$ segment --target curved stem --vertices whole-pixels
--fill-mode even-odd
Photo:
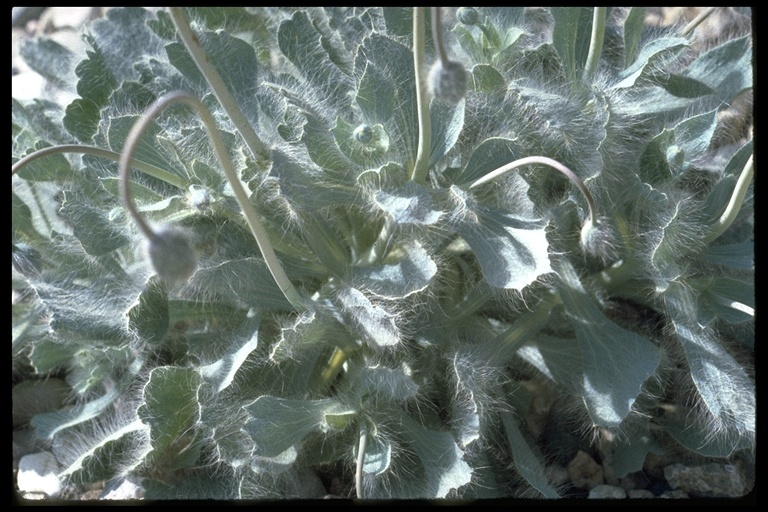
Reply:
[[[705,237],[704,241],[708,244],[723,234],[736,218],[744,201],[745,196],[753,177],[754,171],[753,156],[750,156],[738,179],[729,202],[720,218],[715,222],[709,234]]]
[[[192,30],[187,16],[182,7],[169,7],[170,15],[188,52],[202,73],[217,99],[253,154],[254,158],[269,155],[269,149],[260,139],[242,113],[236,101],[202,47],[199,40]]]
[[[605,30],[607,7],[593,7],[593,17],[592,30],[589,51],[583,75],[583,80],[588,81],[593,78],[598,65],[602,50]]]
[[[449,61],[443,38],[443,29],[441,21],[441,12],[439,7],[431,7],[432,21],[432,28],[433,40],[439,58],[444,67],[447,65]]]
[[[533,164],[543,164],[553,168],[568,178],[577,187],[584,197],[588,206],[591,224],[596,226],[597,220],[597,214],[593,198],[591,194],[578,176],[565,166],[556,160],[547,157],[539,156],[532,156],[516,160],[489,173],[470,184],[468,188],[471,189],[486,183],[507,172],[526,165]]]
[[[684,27],[681,31],[681,36],[687,36],[700,24],[708,17],[712,14],[717,7],[708,7],[703,11],[695,18]]]
[[[427,174],[431,149],[431,124],[427,94],[425,71],[425,31],[424,27],[425,7],[414,7],[413,16],[413,44],[414,64],[419,133],[418,138],[418,146],[416,159],[411,177],[412,180],[418,183],[425,183]]]
[[[58,145],[41,149],[30,154],[17,161],[12,167],[12,175],[16,174],[19,170],[31,162],[43,157],[55,154],[68,153],[72,153],[87,154],[119,162],[121,157],[119,153],[92,146],[76,145]],[[134,160],[131,165],[138,170],[174,186],[181,189],[185,188],[186,182],[178,176],[165,170],[139,160]]]
[[[364,499],[363,482],[363,469],[365,458],[365,451],[367,443],[367,426],[365,420],[362,420],[359,430],[359,437],[358,454],[356,464],[356,472],[355,476],[356,494],[359,499]]]
[[[176,91],[162,96],[152,104],[133,127],[126,140],[125,148],[120,160],[121,193],[125,206],[147,237],[151,239],[157,236],[144,220],[135,208],[130,190],[129,172],[137,144],[149,125],[163,110],[176,103],[182,103],[191,107],[198,113],[202,120],[220,164],[251,229],[270,272],[287,300],[297,309],[303,309],[306,303],[302,296],[295,289],[283,269],[269,240],[268,235],[252,206],[227,153],[227,149],[217,129],[214,118],[202,102],[187,93]]]

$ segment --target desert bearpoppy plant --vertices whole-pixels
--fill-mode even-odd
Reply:
[[[334,479],[333,494],[368,499],[411,498],[560,497],[568,489],[551,468],[578,447],[599,451],[617,479],[641,470],[648,454],[674,450],[703,459],[754,463],[756,405],[754,383],[753,143],[751,139],[752,50],[748,9],[719,9],[744,24],[713,41],[700,33],[701,22],[649,28],[643,8],[348,8],[114,8],[86,29],[84,55],[44,38],[29,41],[22,51],[36,71],[73,93],[64,104],[50,98],[12,102],[12,252],[14,400],[34,400],[34,392],[60,397],[42,409],[13,419],[31,449],[51,451],[59,464],[57,477],[70,485],[134,478],[146,498],[264,499],[324,496]]]

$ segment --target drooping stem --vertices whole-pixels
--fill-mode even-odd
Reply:
[[[358,499],[364,499],[363,480],[363,468],[365,460],[365,451],[367,443],[367,426],[365,420],[360,421],[359,434],[359,439],[358,452],[356,464],[356,473],[355,478],[356,492]]]
[[[720,218],[714,223],[710,232],[703,241],[708,244],[724,233],[731,225],[736,218],[744,201],[744,198],[753,178],[754,171],[753,156],[750,156],[737,181],[729,202]]]
[[[439,7],[431,7],[432,21],[432,27],[433,41],[439,58],[443,66],[447,66],[449,61],[446,49],[444,44],[441,17],[441,11]]]
[[[241,135],[255,158],[269,154],[269,149],[258,136],[243,114],[234,98],[202,47],[199,40],[192,30],[187,16],[182,7],[170,7],[169,11],[172,19],[187,50],[205,78],[222,107]]]
[[[38,159],[55,154],[68,153],[73,153],[86,154],[103,158],[118,162],[120,161],[121,155],[115,152],[92,146],[78,145],[58,145],[41,149],[30,154],[17,161],[12,167],[12,175],[16,174],[19,170],[28,164]],[[184,189],[186,185],[185,181],[178,176],[165,170],[142,161],[133,159],[132,166],[138,170],[163,181],[180,189]]]
[[[708,7],[703,11],[695,18],[684,27],[681,31],[681,35],[685,37],[688,35],[700,24],[708,17],[712,14],[717,7]]]
[[[588,55],[583,75],[584,81],[591,81],[596,71],[602,51],[606,20],[607,7],[595,7],[593,10],[593,17],[592,30]]]
[[[413,46],[418,122],[418,144],[416,160],[410,178],[417,183],[425,183],[428,170],[429,158],[431,150],[431,125],[425,71],[425,7],[414,7],[413,16]]]
[[[595,205],[591,194],[579,177],[563,164],[551,158],[540,156],[532,156],[516,160],[489,173],[470,184],[469,189],[477,187],[486,183],[510,171],[523,166],[531,164],[544,164],[558,171],[571,181],[579,190],[586,200],[589,211],[589,221],[593,226],[597,224],[597,214]]]
[[[208,134],[218,160],[245,216],[247,222],[263,256],[267,266],[286,299],[297,309],[304,309],[305,301],[292,285],[275,253],[268,236],[255,211],[227,153],[227,149],[217,129],[214,118],[205,106],[196,98],[184,92],[176,91],[162,96],[151,105],[133,127],[126,140],[125,148],[120,160],[120,183],[121,195],[126,208],[144,233],[150,239],[157,238],[157,236],[136,209],[131,195],[129,170],[133,164],[133,155],[140,139],[151,122],[164,110],[174,104],[181,103],[193,108],[201,118]]]

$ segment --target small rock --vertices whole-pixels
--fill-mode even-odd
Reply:
[[[651,491],[644,489],[631,489],[627,491],[627,497],[631,499],[646,499],[655,498],[655,495]]]
[[[59,470],[57,461],[51,453],[47,452],[41,452],[33,454],[26,455],[21,458],[19,462],[19,468],[17,476],[17,486],[24,497],[33,499],[43,493],[46,497],[53,497],[58,495],[61,489],[61,484],[57,476]]]
[[[110,483],[106,486],[101,494],[100,499],[109,500],[133,500],[140,499],[143,492],[143,489],[139,481],[130,476]]]
[[[602,484],[604,485],[598,485],[589,491],[588,499],[623,499],[627,498],[627,494],[625,490],[620,487]]]
[[[693,497],[740,497],[747,493],[747,484],[744,474],[735,466],[730,464],[714,463],[698,466],[686,466],[679,463],[668,465],[664,470],[664,476],[672,488],[676,490],[682,490]]]
[[[663,499],[686,499],[691,497],[684,491],[680,490],[674,490],[670,491],[667,491],[658,496]]]
[[[575,457],[568,465],[568,473],[573,486],[589,490],[599,485],[604,483],[604,479],[603,468],[590,455],[583,451],[578,451]]]

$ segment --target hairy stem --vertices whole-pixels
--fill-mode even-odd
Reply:
[[[592,30],[589,51],[583,75],[584,81],[591,81],[596,71],[602,51],[606,20],[607,7],[595,7],[593,10],[593,17]]]
[[[413,18],[413,44],[414,64],[419,133],[417,155],[411,175],[411,179],[418,183],[425,183],[427,174],[431,149],[431,124],[427,94],[425,71],[425,7],[414,7]]]
[[[724,233],[731,225],[736,218],[744,201],[746,193],[752,181],[754,171],[753,156],[750,156],[737,181],[729,202],[720,218],[714,224],[709,234],[705,237],[704,241],[708,244]]]
[[[192,30],[187,16],[182,7],[171,7],[169,11],[172,19],[187,50],[205,78],[222,107],[235,126],[254,156],[258,160],[260,156],[269,156],[269,149],[257,135],[243,114],[234,98],[202,47],[199,40]]]
[[[129,169],[133,164],[133,155],[139,140],[151,122],[164,110],[173,104],[180,103],[190,106],[198,113],[202,120],[220,164],[240,206],[267,265],[274,279],[287,300],[297,309],[305,308],[305,300],[296,290],[285,273],[275,253],[267,233],[252,206],[227,153],[227,149],[217,129],[214,118],[205,106],[196,98],[184,92],[176,91],[162,96],[151,105],[132,129],[126,141],[125,148],[120,160],[121,195],[126,208],[148,238],[157,239],[156,235],[136,209],[130,191]]]
[[[41,149],[17,161],[12,167],[12,175],[16,174],[24,166],[40,158],[54,154],[71,153],[87,154],[119,162],[122,155],[118,153],[92,146],[76,145],[58,145]],[[181,189],[185,188],[186,182],[178,176],[165,170],[139,160],[134,160],[131,165],[136,169],[149,175]]]
[[[580,178],[568,168],[556,160],[547,157],[539,156],[532,156],[516,160],[489,173],[470,184],[468,188],[471,189],[484,184],[510,171],[523,166],[531,164],[544,164],[558,171],[570,180],[579,190],[586,200],[589,211],[589,221],[593,226],[597,224],[597,214],[594,202],[592,196]]]
[[[355,476],[356,494],[359,499],[364,499],[363,480],[363,468],[365,460],[365,452],[367,441],[367,426],[365,420],[360,421],[359,434],[359,439],[358,452],[356,464],[356,472]]]
[[[708,7],[703,11],[695,18],[684,27],[680,32],[683,37],[687,36],[700,24],[708,17],[714,12],[717,7]]]
[[[444,67],[447,65],[449,61],[443,38],[443,30],[441,20],[441,11],[439,7],[431,7],[432,19],[432,27],[433,41],[439,58]]]

